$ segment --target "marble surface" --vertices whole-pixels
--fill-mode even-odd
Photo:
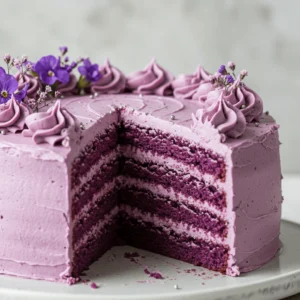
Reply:
[[[68,0],[38,0],[16,0],[1,1],[0,28],[1,51],[19,55],[25,53],[33,59],[45,54],[54,53],[58,45],[68,45],[74,58],[85,55],[100,63],[107,57],[125,72],[136,70],[144,66],[153,56],[157,57],[159,63],[174,73],[185,72],[193,72],[196,66],[201,63],[214,72],[221,62],[235,61],[238,67],[248,69],[249,75],[246,82],[258,92],[264,100],[265,106],[281,125],[280,133],[282,144],[282,163],[284,172],[300,172],[300,137],[299,122],[300,100],[298,94],[300,82],[300,36],[298,32],[300,21],[298,14],[300,7],[300,1],[296,0],[275,1],[267,0],[255,0],[251,1],[231,0],[222,1],[192,0],[89,0],[82,1]]]

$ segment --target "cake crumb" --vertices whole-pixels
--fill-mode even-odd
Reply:
[[[66,279],[67,283],[67,284],[72,285],[79,282],[81,280],[80,277],[68,277],[63,279]]]
[[[97,289],[100,287],[94,282],[93,281],[90,285],[91,288],[93,289]]]
[[[129,253],[131,252],[125,252],[124,254],[124,258],[130,259],[140,257],[139,253],[137,252]]]
[[[150,276],[148,277],[152,277],[156,279],[164,279],[164,278],[161,274],[161,273],[156,271],[152,272],[149,271],[147,267],[146,269],[145,267],[144,272]]]

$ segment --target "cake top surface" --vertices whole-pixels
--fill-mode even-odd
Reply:
[[[226,66],[222,64],[216,74],[211,74],[199,65],[193,74],[174,76],[160,66],[153,60],[143,69],[126,76],[117,68],[110,64],[108,60],[101,66],[94,64],[88,59],[80,59],[71,63],[66,55],[68,47],[60,47],[60,56],[45,55],[35,63],[30,62],[26,56],[14,59],[9,55],[4,55],[4,60],[7,65],[7,71],[0,67],[0,145],[3,148],[13,146],[21,148],[26,145],[32,147],[38,144],[40,149],[52,149],[56,153],[67,153],[72,141],[83,135],[83,131],[99,120],[117,110],[132,112],[132,117],[149,123],[157,122],[157,127],[165,130],[181,127],[183,135],[199,136],[199,141],[212,139],[230,148],[242,147],[263,140],[266,135],[275,131],[278,127],[268,113],[263,114],[263,104],[261,98],[242,81],[249,74],[244,69],[236,76],[235,65],[232,61]],[[18,69],[14,76],[9,73],[14,66]],[[80,74],[78,80],[74,73],[76,68]]]

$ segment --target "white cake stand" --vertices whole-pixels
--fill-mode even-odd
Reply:
[[[194,300],[205,299],[209,300],[272,299],[281,299],[300,292],[300,218],[295,212],[300,212],[300,203],[296,197],[296,189],[300,183],[300,178],[286,178],[284,185],[285,203],[283,216],[290,221],[282,221],[281,238],[283,247],[277,257],[272,261],[262,268],[237,278],[232,278],[178,261],[127,246],[123,247],[115,247],[91,267],[85,278],[91,281],[70,286],[54,283],[16,278],[8,276],[0,276],[0,300],[44,300],[48,299],[59,300],[84,300],[93,300],[97,299],[106,300],[152,300],[156,299],[171,300]],[[159,271],[165,279],[154,279],[144,272],[145,267],[151,271]],[[131,260],[123,256],[127,252],[137,252],[140,256]],[[99,288],[93,289],[90,282],[95,282]],[[298,219],[299,224],[292,223]]]

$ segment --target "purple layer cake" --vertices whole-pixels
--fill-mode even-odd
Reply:
[[[278,126],[268,113],[263,113],[262,99],[242,81],[248,73],[244,69],[236,76],[234,62],[222,67],[212,75],[199,66],[194,74],[174,77],[153,61],[142,70],[126,76],[107,61],[101,66],[86,59],[70,63],[65,59],[66,47],[62,47],[60,56],[45,56],[33,64],[25,56],[16,60],[7,55],[3,57],[9,69],[16,66],[19,70],[15,77],[0,68],[0,152],[2,185],[0,191],[0,273],[43,280],[75,282],[76,278],[120,239],[130,245],[233,276],[256,269],[271,260],[276,254],[280,246],[279,238],[282,196],[278,132]],[[73,72],[77,67],[80,74],[78,80]]]

